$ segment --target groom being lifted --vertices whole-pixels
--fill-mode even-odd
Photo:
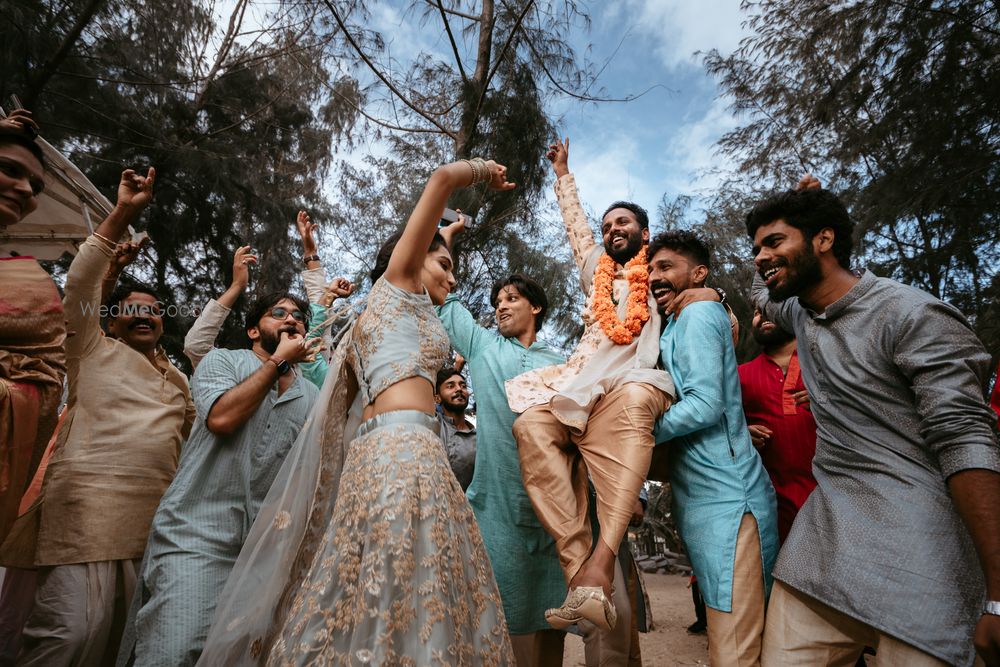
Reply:
[[[555,541],[569,593],[562,607],[548,610],[545,617],[553,627],[561,629],[585,619],[606,630],[614,627],[617,616],[611,597],[615,558],[649,469],[654,443],[652,426],[673,400],[674,386],[668,373],[655,369],[659,354],[660,317],[649,295],[646,247],[649,239],[648,216],[644,208],[629,202],[614,202],[602,216],[603,247],[597,244],[581,205],[568,163],[569,140],[552,144],[547,154],[557,176],[556,193],[587,303],[584,313],[585,332],[568,363],[532,370],[506,382],[510,409],[520,414],[514,424],[524,485],[538,518]],[[596,491],[600,537],[595,547],[588,515],[588,475]]]

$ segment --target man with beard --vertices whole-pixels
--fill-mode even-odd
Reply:
[[[464,357],[477,393],[477,442],[474,475],[466,493],[484,541],[498,587],[518,667],[545,667],[562,665],[565,633],[551,629],[544,619],[544,610],[560,603],[565,593],[554,543],[538,521],[524,488],[512,426],[517,415],[510,410],[503,383],[525,371],[561,362],[565,359],[536,337],[548,310],[548,301],[542,286],[523,274],[513,274],[495,282],[490,293],[498,331],[493,332],[480,325],[452,292],[438,312],[453,347]],[[441,230],[451,248],[454,236],[464,228],[464,218]]]
[[[174,480],[155,513],[139,581],[140,592],[133,611],[135,640],[124,642],[118,664],[173,667],[196,664],[208,632],[216,602],[261,505],[285,457],[306,420],[319,392],[316,386],[305,378],[296,366],[316,353],[322,339],[306,339],[308,304],[300,298],[281,292],[262,296],[250,308],[244,326],[252,345],[250,350],[213,349],[200,362],[191,381],[197,417]]]
[[[601,217],[602,246],[597,244],[581,205],[568,163],[568,141],[554,143],[547,154],[557,175],[556,193],[587,303],[584,334],[567,364],[533,370],[505,383],[511,409],[521,414],[514,425],[524,484],[538,518],[555,540],[569,592],[562,606],[547,611],[546,620],[558,630],[585,619],[605,630],[615,627],[617,612],[611,600],[616,556],[650,466],[653,447],[652,425],[672,401],[673,385],[667,372],[657,369],[660,318],[648,294],[646,248],[649,235],[647,214],[643,208],[631,202],[614,202]],[[600,534],[595,548],[588,513],[588,474],[596,490]]]
[[[756,268],[753,301],[776,325],[796,333],[801,369],[818,429],[813,471],[818,484],[796,517],[774,571],[776,581],[769,605],[763,657],[766,665],[853,664],[866,644],[876,647],[878,664],[935,665],[973,665],[976,648],[989,667],[1000,665],[1000,527],[995,514],[1000,502],[1000,457],[984,392],[992,367],[990,358],[959,311],[924,292],[863,270],[858,275],[849,270],[853,221],[838,198],[809,177],[796,189],[759,202],[747,216],[747,231],[753,242]]]
[[[710,662],[714,667],[759,665],[769,576],[778,550],[775,494],[745,424],[730,317],[721,304],[707,301],[692,302],[666,320],[660,340],[661,362],[674,380],[679,400],[656,423],[656,442],[659,447],[669,442],[669,478],[673,495],[673,513],[706,604]],[[702,288],[710,270],[709,248],[694,234],[687,231],[670,231],[655,237],[649,246],[649,285],[658,310],[665,315],[674,298],[686,289]]]
[[[447,451],[450,465],[463,491],[467,490],[473,478],[476,454],[476,427],[465,418],[469,402],[469,394],[466,380],[459,371],[452,367],[445,367],[438,372],[436,380],[435,399],[442,411],[439,417],[441,438]]]
[[[757,309],[753,316],[751,333],[763,350],[755,359],[738,367],[744,410],[753,443],[758,450],[775,489],[777,501],[779,541],[784,541],[799,509],[817,484],[812,474],[812,460],[815,453],[816,424],[808,405],[808,394],[802,381],[795,337],[769,320]]]
[[[33,608],[25,627],[18,665],[99,665],[113,661],[153,514],[177,467],[178,454],[195,415],[186,377],[170,362],[158,344],[163,331],[161,305],[155,293],[142,287],[124,285],[115,290],[106,305],[108,336],[100,330],[102,283],[118,241],[151,200],[155,171],[151,168],[145,178],[128,169],[122,175],[115,208],[80,248],[67,273],[64,304],[67,321],[68,405],[48,466],[40,499],[15,525],[4,551],[21,554],[40,570]]]

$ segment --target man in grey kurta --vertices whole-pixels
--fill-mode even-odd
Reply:
[[[852,664],[866,643],[876,646],[879,662],[895,656],[898,665],[972,665],[974,628],[996,651],[1000,638],[1000,618],[983,614],[984,592],[1000,597],[997,508],[1000,503],[1000,454],[993,433],[984,390],[991,371],[990,358],[959,311],[924,292],[863,270],[859,276],[848,270],[853,225],[843,205],[827,190],[810,189],[785,193],[758,205],[746,219],[758,272],[753,291],[753,302],[777,325],[794,332],[799,341],[799,362],[817,424],[817,443],[813,467],[818,486],[804,504],[779,555],[765,633],[763,659],[765,665]]]
[[[156,512],[141,572],[138,606],[134,611],[135,637],[134,653],[123,647],[118,664],[171,667],[194,664],[198,659],[214,613],[215,604],[268,489],[316,400],[318,389],[293,366],[306,358],[308,348],[302,344],[307,322],[308,305],[284,294],[264,296],[248,314],[247,331],[254,344],[251,350],[214,349],[199,363],[191,383],[197,417],[190,439],[184,445],[177,474]]]
[[[466,381],[460,371],[453,367],[444,367],[438,371],[435,386],[435,400],[440,408],[439,414],[440,436],[447,452],[450,466],[464,492],[468,489],[474,474],[476,451],[476,429],[474,424],[466,419],[466,411],[469,401],[469,394]]]

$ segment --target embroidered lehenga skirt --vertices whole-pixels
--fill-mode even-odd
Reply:
[[[434,417],[418,411],[408,410],[382,414],[362,424],[347,450],[332,519],[321,537],[300,586],[292,592],[267,658],[268,665],[388,665],[441,666],[514,664],[500,599],[474,515],[449,466]]]

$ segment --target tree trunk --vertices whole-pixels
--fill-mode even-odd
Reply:
[[[479,23],[480,29],[475,70],[464,93],[463,107],[460,126],[455,144],[455,155],[457,159],[470,158],[469,147],[478,123],[478,101],[483,94],[490,71],[493,35],[495,20],[495,9],[493,0],[483,0]]]

